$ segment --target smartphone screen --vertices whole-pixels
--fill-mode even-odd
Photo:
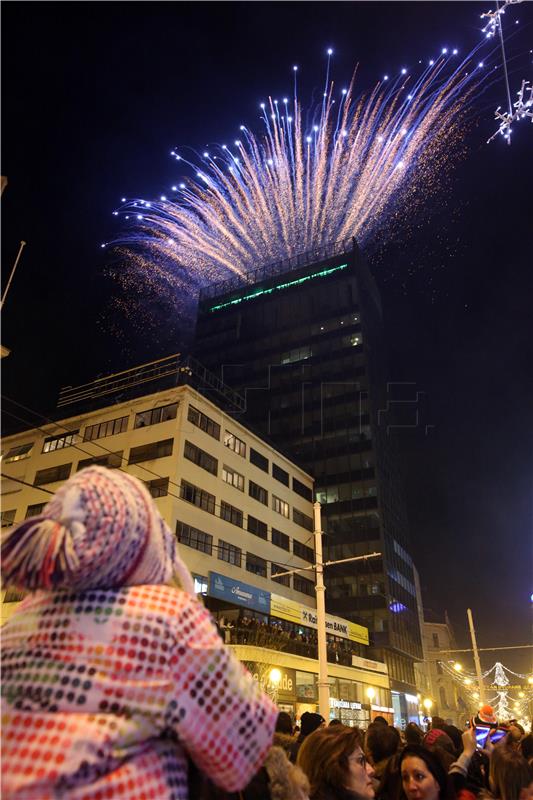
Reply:
[[[485,747],[489,733],[491,734],[491,741],[494,745],[501,740],[508,732],[505,728],[486,726],[476,725],[476,741],[478,749],[482,749]]]

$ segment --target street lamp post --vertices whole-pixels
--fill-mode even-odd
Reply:
[[[321,506],[319,502],[315,502],[313,506],[314,516],[314,531],[316,570],[316,587],[317,619],[318,659],[319,665],[318,688],[319,712],[325,720],[329,719],[329,682],[327,672],[327,651],[325,605],[325,587],[323,577],[322,539],[321,520]]]

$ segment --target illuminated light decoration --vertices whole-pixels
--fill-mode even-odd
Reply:
[[[454,48],[452,52],[453,55],[457,55],[458,53],[458,49],[456,48]]]
[[[384,76],[383,80],[388,81],[389,77],[388,75],[384,75]]]
[[[389,610],[394,613],[400,613],[407,610],[407,608],[403,603],[396,601],[389,604]]]
[[[488,21],[482,31],[488,39],[494,36],[499,27],[501,28],[501,18],[505,13],[505,11],[508,6],[520,3],[523,0],[505,0],[501,6],[497,5],[497,10],[487,12],[480,15],[481,19],[487,18]]]
[[[283,98],[284,105],[285,104],[289,103],[288,102],[288,98]]]
[[[116,211],[114,211],[112,212],[114,216],[118,216],[118,212]]]
[[[401,74],[404,75],[407,73],[407,69],[403,68],[401,70]]]
[[[443,48],[441,52],[443,53],[441,54],[446,54],[448,53],[448,49],[447,48]]]
[[[260,263],[273,263],[353,236],[368,254],[395,236],[406,220],[398,211],[406,201],[424,214],[430,198],[441,193],[443,179],[452,169],[471,116],[470,103],[479,96],[478,88],[487,80],[487,70],[466,79],[462,75],[477,59],[474,52],[458,66],[440,55],[433,68],[421,66],[408,89],[399,81],[379,82],[369,94],[358,97],[351,83],[339,104],[333,105],[334,85],[327,84],[327,97],[307,111],[296,97],[292,117],[280,117],[272,99],[261,104],[261,133],[245,128],[238,146],[239,161],[227,145],[218,146],[207,161],[182,158],[180,163],[191,172],[183,191],[154,206],[140,225],[124,226],[113,243],[132,264],[127,280],[154,284],[164,276],[166,294],[170,285],[180,308],[189,301],[191,286],[198,288],[234,275],[244,277]],[[304,120],[316,122],[319,130],[308,137]],[[122,209],[135,217],[131,200]],[[267,163],[271,158],[276,170]]]
[[[517,92],[518,96],[518,100],[511,107],[515,110],[511,112],[502,112],[500,105],[495,112],[495,120],[500,122],[498,129],[487,141],[488,144],[499,135],[503,135],[506,139],[510,138],[512,124],[521,120],[529,118],[533,124],[533,87],[529,81],[523,80],[520,90]],[[529,97],[526,96],[529,92]]]
[[[122,199],[121,197],[121,202],[125,203],[126,202],[126,198],[124,196]]]
[[[99,246],[101,246],[101,248],[105,248],[106,247],[105,243],[103,243]]]
[[[223,303],[213,306],[208,310],[212,312],[253,299],[260,296],[271,294],[274,292],[300,285],[310,280],[318,278],[326,277],[336,272],[347,268],[347,263],[337,266],[316,272],[303,277],[286,282],[278,284],[272,287],[259,289],[247,295],[227,301]]]
[[[175,191],[173,192],[177,191],[178,187],[174,185],[174,186],[171,187],[172,191]]]
[[[334,49],[330,48],[327,51],[328,56],[333,54],[333,50]]]

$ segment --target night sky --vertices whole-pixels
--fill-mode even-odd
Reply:
[[[293,64],[299,64],[300,96],[306,101],[323,86],[326,48],[334,47],[333,78],[345,85],[358,63],[358,87],[367,88],[384,74],[438,55],[444,45],[470,50],[481,38],[479,17],[492,3],[46,3],[3,3],[3,173],[10,180],[2,199],[4,276],[11,267],[21,239],[28,241],[5,306],[2,342],[13,351],[3,363],[3,394],[45,414],[54,408],[59,388],[181,350],[189,330],[188,322],[161,303],[157,334],[126,316],[109,321],[118,287],[106,276],[107,254],[99,245],[116,235],[118,222],[112,215],[122,196],[156,197],[180,177],[168,153],[175,145],[199,148],[234,137],[242,121],[259,131],[259,101],[291,91]],[[531,195],[533,128],[526,120],[515,126],[510,148],[502,139],[485,144],[495,129],[493,110],[506,102],[502,69],[494,71],[494,84],[475,103],[476,116],[452,180],[419,228],[410,227],[406,212],[406,233],[369,262],[383,295],[392,381],[410,385],[396,388],[398,400],[420,393],[420,426],[397,431],[403,460],[414,556],[421,575],[425,604],[438,611],[449,610],[460,644],[467,646],[466,606],[473,607],[480,646],[527,643],[531,639],[532,541],[532,476]],[[505,16],[512,91],[532,75],[533,7],[526,3],[509,7]],[[519,672],[531,670],[531,650],[501,652],[498,657]],[[490,667],[497,654],[483,655],[482,664]]]

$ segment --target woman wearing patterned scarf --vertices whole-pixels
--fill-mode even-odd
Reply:
[[[59,489],[40,516],[28,519],[8,531],[1,544],[3,585],[32,591],[2,630],[2,797],[6,800],[149,800],[184,800],[188,799],[187,754],[210,779],[227,791],[241,790],[261,766],[271,742],[278,711],[220,638],[208,612],[195,597],[191,575],[178,555],[176,539],[160,515],[143,483],[128,474],[91,466],[77,474]]]

